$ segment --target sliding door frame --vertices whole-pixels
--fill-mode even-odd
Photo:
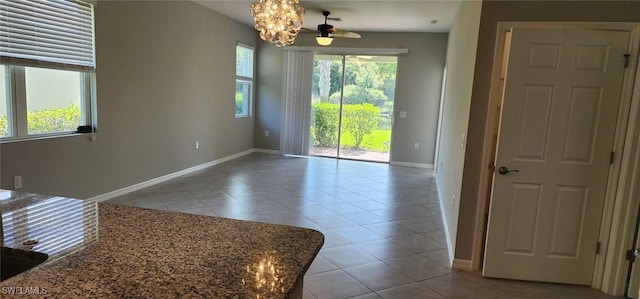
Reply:
[[[389,158],[387,161],[379,160],[373,160],[359,159],[351,157],[340,157],[341,145],[342,129],[344,106],[344,89],[346,80],[345,76],[346,70],[347,57],[361,55],[384,56],[395,57],[396,61],[396,69],[398,54],[407,53],[407,49],[367,49],[345,48],[330,48],[308,47],[287,47],[291,50],[308,51],[311,49],[317,49],[313,51],[314,55],[314,63],[318,55],[341,56],[341,76],[338,121],[338,130],[336,154],[335,157],[319,155],[320,156],[339,159],[380,163],[391,164],[391,148],[389,148]],[[393,133],[393,119],[391,122],[391,130]],[[340,51],[346,49],[349,51]],[[362,49],[362,53],[358,51]],[[389,142],[391,145],[391,140]]]

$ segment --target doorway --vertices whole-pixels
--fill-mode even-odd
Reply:
[[[579,23],[545,22],[532,23],[524,22],[500,22],[498,26],[498,36],[496,40],[496,47],[509,49],[504,33],[513,28],[595,30],[632,33],[627,52],[622,58],[628,60],[622,85],[622,93],[612,150],[616,153],[610,157],[613,162],[610,166],[603,209],[601,215],[602,219],[596,246],[601,251],[596,257],[590,286],[613,295],[622,295],[624,288],[624,281],[619,274],[627,271],[626,262],[622,261],[629,240],[627,234],[636,216],[629,215],[630,207],[639,201],[630,193],[631,172],[640,162],[636,147],[625,145],[636,144],[631,140],[637,140],[640,125],[635,120],[639,111],[640,85],[635,81],[636,69],[640,72],[638,61],[638,41],[640,37],[640,26],[636,23]],[[499,116],[504,108],[500,106],[503,90],[500,85],[500,62],[503,53],[496,51],[494,55],[494,65],[492,73],[492,85],[489,98],[493,99],[488,108],[487,128],[498,128]],[[487,220],[488,210],[478,208],[475,220],[476,224],[471,269],[480,269],[483,254],[487,254],[483,245]],[[494,165],[482,171],[478,207],[489,206],[489,198],[492,194],[490,181],[494,178],[494,171],[498,171]],[[487,130],[484,137],[483,156],[483,164],[496,165],[491,148],[496,142],[495,130]],[[620,57],[615,58],[618,62]]]
[[[395,90],[397,63],[397,57],[392,56],[316,54],[314,55],[310,131],[309,155],[346,159],[389,163],[390,159],[393,117],[393,109]]]
[[[602,217],[614,138],[625,70],[624,56],[630,41],[630,33],[599,30],[514,28],[512,32],[507,68],[495,163],[497,168],[493,180],[483,274],[489,277],[590,285],[595,264],[600,223]]]

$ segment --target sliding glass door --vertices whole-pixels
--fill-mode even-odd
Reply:
[[[393,104],[394,100],[397,58],[389,56],[349,55],[316,55],[314,61],[311,116],[311,138],[310,155],[370,161],[388,162],[391,143]]]
[[[338,157],[339,147],[339,132],[341,116],[341,100],[343,76],[343,55],[315,55],[313,69],[313,80],[312,91],[310,140],[309,154],[312,155],[328,157]]]

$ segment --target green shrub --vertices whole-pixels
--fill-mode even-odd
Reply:
[[[7,115],[3,115],[1,116],[0,117],[0,136],[7,136],[8,134],[8,122]]]
[[[243,93],[241,92],[236,92],[235,97],[235,114],[240,114],[244,113],[243,97]]]
[[[337,145],[338,131],[339,105],[337,104],[317,102],[317,103],[312,104],[311,115],[312,124],[311,125],[311,133],[314,145],[324,147],[333,147]]]
[[[380,113],[380,109],[369,103],[365,103],[360,105],[344,105],[343,115],[344,115],[342,124],[344,128],[352,137],[355,144],[354,148],[359,150],[363,139],[374,130],[378,127],[378,120]]]
[[[38,134],[69,131],[75,131],[81,123],[81,111],[80,107],[72,103],[71,105],[65,108],[45,109],[30,111],[27,112],[28,129],[29,134]],[[0,116],[0,136],[8,136],[8,124],[7,115]]]
[[[335,147],[338,141],[339,109],[339,104],[317,102],[312,104],[311,121],[312,119],[311,129],[311,133],[314,145],[324,147]],[[344,129],[351,137],[354,144],[354,148],[359,149],[365,136],[369,134],[377,128],[380,114],[380,109],[369,103],[354,105],[343,105],[343,120],[342,124]]]
[[[382,90],[372,89],[354,85],[347,85],[344,87],[343,98],[343,104],[355,104],[370,103],[376,106],[382,107],[389,99]],[[330,96],[330,101],[335,103],[339,102],[340,98],[340,90]]]
[[[29,134],[36,134],[67,131],[75,131],[80,123],[81,113],[80,107],[79,107],[72,103],[68,108],[45,109],[32,111],[27,111],[28,129]]]

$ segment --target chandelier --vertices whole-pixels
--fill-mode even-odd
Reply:
[[[253,259],[254,261],[246,266],[246,274],[241,280],[242,285],[247,286],[245,290],[249,296],[247,298],[252,297],[258,299],[265,299],[279,297],[285,292],[283,285],[286,278],[289,278],[286,271],[283,271],[283,264],[280,260],[278,253],[274,251],[270,252],[265,252],[257,254]]]
[[[251,3],[251,11],[255,24],[255,29],[259,32],[260,38],[279,47],[292,44],[300,30],[303,22],[304,8],[299,5],[299,0],[260,0],[260,3]]]

